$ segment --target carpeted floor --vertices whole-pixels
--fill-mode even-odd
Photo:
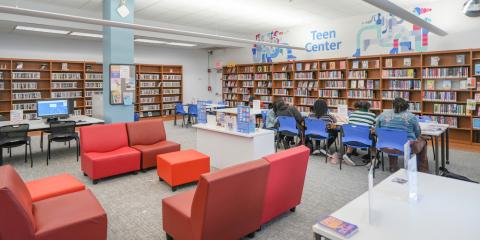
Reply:
[[[33,168],[23,161],[23,148],[14,149],[12,158],[8,158],[4,149],[4,158],[7,164],[12,164],[25,180],[34,179],[66,172],[70,173],[85,183],[95,194],[107,212],[109,224],[108,239],[165,239],[165,234],[162,229],[162,217],[161,200],[173,194],[165,183],[159,182],[155,169],[136,175],[129,174],[102,180],[96,185],[92,185],[88,178],[84,177],[80,169],[80,163],[75,161],[75,149],[73,143],[71,149],[60,143],[53,144],[52,158],[46,167],[46,154],[40,152],[39,143],[39,137],[33,137],[34,164]],[[255,239],[313,239],[312,226],[320,216],[327,215],[341,207],[367,190],[367,171],[365,167],[353,167],[345,166],[340,172],[338,165],[326,164],[323,157],[312,156],[309,161],[302,202],[295,213],[287,213],[263,227],[262,231],[257,233]],[[451,150],[451,164],[447,167],[453,172],[464,175],[476,181],[480,181],[480,166],[479,153]],[[166,124],[168,138],[181,144],[183,149],[195,148],[195,130],[191,128],[174,127],[171,121]],[[389,174],[380,170],[377,174],[375,181],[381,181]],[[177,193],[193,188],[194,185],[178,188]],[[431,149],[428,154],[432,160]]]

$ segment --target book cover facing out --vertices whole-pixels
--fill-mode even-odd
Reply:
[[[341,235],[348,238],[355,234],[358,230],[358,227],[355,225],[341,220],[332,216],[328,216],[318,221],[318,223],[322,226],[332,230]]]

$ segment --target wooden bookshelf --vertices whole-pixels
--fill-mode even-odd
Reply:
[[[356,58],[340,58],[253,64],[246,64],[224,67],[222,80],[223,98],[232,108],[238,104],[245,104],[244,96],[253,94],[254,98],[266,103],[279,99],[283,99],[303,112],[310,112],[314,101],[318,98],[326,99],[332,112],[336,111],[336,107],[340,104],[347,104],[349,109],[353,109],[356,102],[361,101],[368,101],[372,103],[372,111],[379,115],[384,109],[391,109],[393,99],[399,96],[410,101],[410,109],[414,114],[429,116],[442,123],[451,125],[450,138],[455,142],[480,144],[480,129],[473,129],[473,119],[480,119],[480,104],[475,111],[466,111],[467,99],[476,99],[480,103],[480,78],[480,49],[464,49],[460,50],[415,53],[395,54],[364,56]],[[246,91],[241,89],[245,80],[238,80],[238,74],[254,74],[254,87]],[[475,78],[475,86],[469,87],[468,78]],[[248,71],[253,69],[253,73]]]
[[[40,99],[49,99],[56,98],[73,100],[75,115],[92,115],[92,96],[99,93],[103,93],[103,67],[102,63],[83,61],[69,61],[26,59],[0,59],[0,114],[9,118],[10,110],[23,108],[26,120],[36,118],[36,102]],[[183,69],[181,65],[166,65],[136,64],[137,82],[135,110],[142,117],[166,116],[174,113],[175,103],[183,101]],[[153,98],[152,102],[141,102],[141,98],[148,97],[141,94],[143,90],[152,90],[156,93],[147,96]],[[156,76],[155,80],[139,80],[142,75]],[[145,85],[140,84],[143,82],[150,83]]]

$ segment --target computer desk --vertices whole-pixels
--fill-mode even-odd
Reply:
[[[9,125],[28,124],[29,124],[29,132],[46,130],[50,128],[49,124],[44,121],[46,120],[37,119],[39,120],[24,120],[16,122],[8,121],[0,121],[0,127]],[[83,115],[78,115],[80,116],[72,116],[68,118],[64,119],[60,119],[60,121],[74,121],[76,122],[76,126],[84,126],[96,124],[103,124],[104,120],[91,117]],[[3,165],[3,148],[0,148],[0,166]],[[42,151],[43,150],[43,146],[41,146]]]

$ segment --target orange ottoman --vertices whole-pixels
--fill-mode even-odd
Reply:
[[[26,183],[26,186],[30,193],[33,202],[43,200],[49,198],[58,196],[83,190],[85,189],[85,185],[81,182],[71,175],[67,174],[60,174],[62,175],[53,176],[31,181]]]
[[[187,183],[198,181],[201,174],[210,172],[210,157],[197,151],[189,149],[191,150],[186,150],[162,154],[157,155],[157,171],[160,181],[165,181],[172,187],[172,191],[175,191],[177,186]]]

